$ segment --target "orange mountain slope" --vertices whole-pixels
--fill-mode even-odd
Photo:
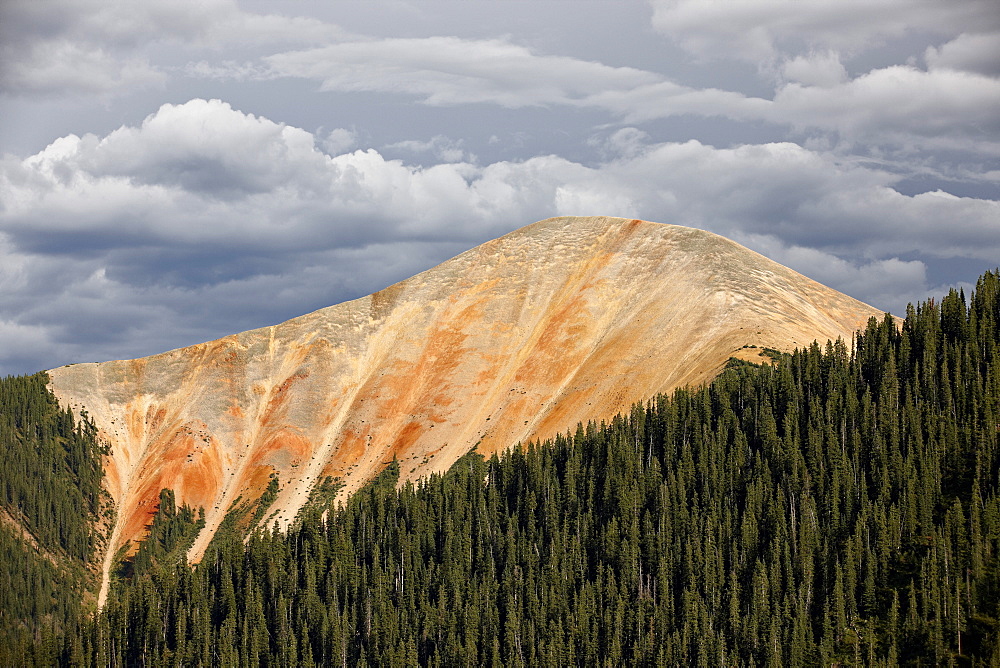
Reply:
[[[591,419],[605,419],[660,392],[709,381],[732,356],[754,356],[763,346],[784,350],[851,334],[879,312],[717,235],[693,229],[634,220],[595,218],[550,218],[474,248],[434,268],[367,297],[320,310],[282,323],[141,359],[72,365],[49,371],[53,391],[63,404],[88,413],[112,449],[106,462],[107,486],[119,509],[106,563],[120,546],[142,538],[163,488],[173,488],[178,502],[206,508],[206,525],[188,556],[197,560],[233,502],[258,498],[275,472],[281,489],[265,520],[288,526],[319,480],[329,475],[343,480],[342,497],[358,489],[395,458],[405,481],[444,470],[473,447],[488,454],[531,439],[550,437]]]

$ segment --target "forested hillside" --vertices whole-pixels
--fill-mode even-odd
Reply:
[[[235,511],[199,564],[188,567],[182,556],[204,518],[196,508],[176,507],[172,492],[164,490],[149,536],[135,555],[121,561],[106,608],[95,616],[87,614],[88,565],[101,511],[99,451],[88,423],[75,424],[45,390],[44,376],[8,379],[2,383],[3,484],[2,663],[109,665],[884,665],[998,665],[1000,659],[1000,282],[1000,272],[983,275],[970,299],[956,292],[910,310],[901,330],[891,318],[872,322],[853,342],[811,346],[761,366],[735,360],[710,386],[656,398],[607,424],[579,426],[575,433],[487,459],[471,453],[445,474],[399,487],[399,463],[339,508],[329,508],[330,488],[313,500],[288,532],[257,531],[246,542]]]
[[[119,583],[84,648],[101,665],[411,665],[867,665],[924,664],[997,665],[1000,592],[1000,356],[1000,273],[987,273],[968,302],[960,292],[910,310],[901,331],[890,318],[872,322],[853,344],[814,345],[768,365],[734,364],[708,387],[659,398],[608,424],[581,426],[571,435],[486,460],[471,453],[445,475],[397,489],[398,465],[328,515],[315,503],[289,533],[257,532],[245,546],[237,534],[223,532],[197,567],[155,562]]]
[[[71,413],[61,409],[47,388],[45,373],[29,376],[0,378],[0,666],[19,666],[33,656],[42,664],[69,657],[54,639],[61,637],[71,639],[66,648],[72,652],[73,640],[79,643],[81,614],[95,609],[93,594],[96,573],[91,562],[99,537],[100,515],[105,498],[101,491],[101,451],[90,424],[75,421]]]
[[[204,508],[205,523],[188,552],[193,561],[200,560],[233,503],[256,503],[275,475],[282,481],[271,508],[282,530],[291,526],[318,480],[338,477],[344,500],[373,479],[393,458],[402,462],[400,481],[417,483],[433,473],[444,473],[473,447],[488,457],[521,443],[552,438],[581,422],[609,420],[632,405],[678,387],[699,386],[719,375],[731,355],[753,357],[765,346],[788,352],[813,340],[846,339],[881,312],[724,238],[702,230],[624,218],[560,217],[534,223],[471,249],[443,263],[361,299],[330,306],[281,323],[139,359],[76,364],[49,370],[50,387],[62,405],[86,410],[110,448],[105,471],[117,511],[112,552],[143,539],[162,488],[171,488],[178,504]]]

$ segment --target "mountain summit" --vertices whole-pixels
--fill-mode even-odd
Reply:
[[[52,390],[63,405],[88,413],[111,448],[105,464],[107,487],[119,509],[105,564],[105,577],[118,548],[142,538],[164,488],[172,489],[178,502],[205,509],[206,523],[188,555],[197,561],[233,504],[255,502],[271,484],[273,502],[257,516],[286,527],[322,480],[340,479],[340,498],[355,491],[395,459],[404,482],[444,470],[473,447],[486,454],[572,429],[580,421],[608,419],[632,404],[677,387],[708,382],[733,356],[760,361],[763,347],[785,350],[839,337],[847,338],[879,311],[820,284],[720,236],[700,230],[628,219],[563,217],[544,220],[477,247],[427,271],[371,295],[267,327],[141,359],[72,365],[49,371]]]

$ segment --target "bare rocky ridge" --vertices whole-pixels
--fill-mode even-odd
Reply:
[[[708,382],[733,355],[755,360],[763,347],[787,350],[818,340],[846,338],[880,312],[712,233],[636,220],[597,218],[550,218],[474,248],[434,268],[367,297],[320,310],[286,322],[141,359],[72,365],[49,371],[53,391],[64,405],[87,411],[112,449],[106,463],[107,485],[119,511],[105,566],[119,547],[142,538],[163,488],[174,489],[177,502],[205,508],[207,524],[188,555],[198,560],[226,512],[237,499],[257,499],[275,472],[282,488],[264,520],[288,526],[319,480],[329,475],[343,480],[342,498],[356,490],[395,458],[406,481],[444,470],[473,447],[486,454],[571,429],[580,421],[607,419],[634,403],[680,386]]]

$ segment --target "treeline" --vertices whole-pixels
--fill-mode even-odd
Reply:
[[[99,540],[100,516],[107,504],[102,489],[102,450],[96,440],[93,424],[75,421],[71,412],[62,409],[47,388],[48,376],[41,374],[0,379],[0,665],[20,665],[31,662],[50,664],[70,655],[63,653],[62,639],[68,639],[68,647],[79,643],[85,602],[89,600],[91,613],[95,610],[92,588],[96,581],[92,558]]]
[[[581,426],[572,434],[488,459],[469,454],[446,474],[400,488],[395,464],[341,508],[324,514],[314,506],[289,532],[258,531],[248,540],[224,531],[196,567],[155,561],[119,586],[83,643],[86,660],[99,665],[772,665],[999,665],[1000,621],[1000,272],[984,274],[970,300],[961,292],[911,308],[901,329],[889,318],[871,322],[849,347],[842,342],[812,346],[760,367],[736,361],[708,387],[658,398],[607,424]]]

